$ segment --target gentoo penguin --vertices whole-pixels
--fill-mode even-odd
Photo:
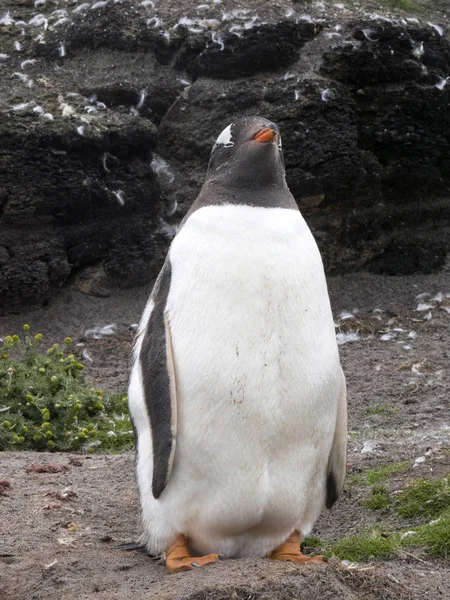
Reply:
[[[300,541],[310,531],[324,505],[331,508],[343,485],[346,460],[347,419],[345,379],[340,364],[327,287],[319,249],[286,184],[279,130],[274,123],[256,116],[237,119],[222,131],[213,146],[205,183],[176,235],[144,311],[137,334],[129,390],[129,406],[136,437],[136,470],[143,528],[142,542],[151,554],[165,553],[168,571],[179,572],[216,561],[220,557],[265,557],[302,562],[313,560],[300,554]]]

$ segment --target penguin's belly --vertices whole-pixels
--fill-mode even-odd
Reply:
[[[169,506],[174,527],[189,536],[198,550],[233,555],[260,555],[270,550],[296,527],[309,528],[323,505],[325,474],[335,428],[341,376],[333,322],[321,260],[315,241],[299,212],[285,209],[268,209],[243,206],[222,206],[201,208],[190,217],[171,246],[172,281],[166,308],[170,324],[177,391],[178,415],[177,445],[171,478],[160,500]]]

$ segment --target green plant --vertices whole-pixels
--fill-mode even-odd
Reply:
[[[398,544],[398,536],[383,534],[376,531],[369,531],[359,535],[351,536],[342,539],[335,543],[331,548],[331,552],[341,559],[357,562],[361,562],[375,559],[387,559],[393,557],[396,552]]]
[[[444,513],[437,519],[427,524],[421,526],[416,529],[414,534],[410,535],[402,539],[402,545],[412,547],[424,547],[427,553],[433,556],[447,558],[450,556],[450,510]]]
[[[348,479],[351,484],[368,485],[376,484],[387,479],[396,474],[400,474],[406,472],[410,467],[412,463],[406,462],[402,463],[398,463],[383,465],[374,469],[369,469],[361,474],[350,476]]]
[[[395,505],[397,513],[401,518],[432,517],[436,517],[446,510],[450,510],[450,477],[448,476],[434,481],[428,480],[420,479],[413,482],[405,488],[397,495]]]
[[[18,335],[7,336],[0,347],[0,450],[14,449],[35,450],[56,450],[60,451],[84,449],[90,452],[100,449],[120,449],[131,447],[133,436],[128,414],[126,394],[104,395],[83,380],[82,373],[84,365],[70,349],[73,341],[67,337],[62,345],[54,344],[42,352],[43,335],[30,336],[28,324],[23,326],[24,334],[21,339]]]
[[[371,490],[371,496],[365,502],[366,507],[372,510],[378,510],[387,508],[391,505],[391,500],[388,491],[384,486],[378,485],[374,485]]]

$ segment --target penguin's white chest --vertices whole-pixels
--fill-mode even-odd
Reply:
[[[323,502],[325,471],[334,435],[341,376],[333,322],[320,254],[309,229],[298,211],[227,205],[204,207],[192,214],[172,243],[169,255],[172,269],[172,278],[166,309],[170,325],[177,391],[178,415],[177,445],[172,476],[162,498],[175,528],[189,536],[200,550],[236,554],[260,554],[300,524],[315,520]]]

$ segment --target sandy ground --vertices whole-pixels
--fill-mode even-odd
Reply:
[[[315,568],[275,563],[266,559],[229,560],[185,574],[169,576],[163,567],[141,553],[116,550],[116,545],[136,539],[138,528],[138,503],[133,477],[133,454],[78,456],[80,466],[71,464],[69,454],[0,453],[0,479],[7,479],[12,486],[0,500],[0,599],[25,598],[109,599],[294,598],[394,599],[401,598],[450,599],[450,561],[434,561],[406,554],[393,561],[373,564],[370,570],[346,571],[334,563]],[[360,340],[340,346],[349,392],[349,473],[353,473],[382,464],[425,457],[425,461],[389,483],[394,491],[413,478],[442,475],[450,471],[450,456],[441,450],[450,447],[450,377],[448,363],[450,348],[450,315],[445,309],[445,299],[430,310],[417,311],[417,294],[450,292],[450,272],[435,275],[387,278],[365,274],[329,278],[330,297],[340,332],[359,331]],[[51,306],[28,314],[0,319],[0,336],[17,332],[25,321],[45,335],[49,344],[69,336],[85,343],[93,362],[88,365],[87,376],[103,389],[124,390],[126,385],[128,360],[133,334],[127,327],[137,322],[150,289],[140,288],[100,299],[65,290]],[[312,533],[323,539],[336,539],[374,525],[389,527],[380,514],[362,507],[362,499],[367,490],[353,488],[345,493],[331,512],[324,513]],[[86,329],[113,322],[118,325],[118,334],[98,340],[84,340]],[[25,472],[31,464],[50,462],[68,466],[68,471],[52,474]],[[49,495],[67,487],[76,494],[61,502]],[[355,318],[343,318],[340,312],[356,310]]]

